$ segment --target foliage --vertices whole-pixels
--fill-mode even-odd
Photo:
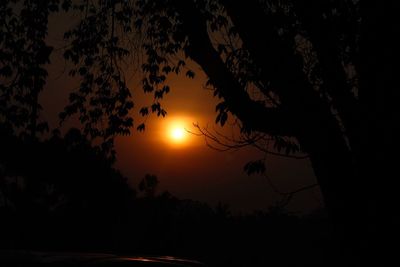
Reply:
[[[392,194],[375,195],[376,181],[368,177],[382,177],[381,169],[386,169],[386,153],[381,147],[392,148],[396,142],[398,112],[393,102],[387,105],[383,99],[398,99],[394,71],[397,61],[388,56],[397,52],[398,27],[394,27],[394,15],[387,16],[386,11],[396,10],[391,3],[346,0],[334,1],[298,1],[263,0],[255,1],[195,0],[186,1],[168,0],[62,1],[50,0],[45,1],[13,0],[0,3],[0,122],[3,127],[34,136],[46,127],[37,120],[40,108],[38,97],[46,81],[46,66],[51,49],[45,42],[48,16],[60,8],[82,15],[79,23],[64,35],[69,43],[63,56],[75,66],[69,74],[80,78],[80,87],[70,95],[70,103],[60,115],[62,120],[77,113],[82,126],[85,138],[89,138],[92,144],[100,144],[99,150],[110,159],[114,159],[113,143],[115,136],[129,134],[133,124],[131,111],[133,107],[132,90],[127,83],[125,62],[140,69],[142,76],[142,89],[153,95],[153,104],[139,109],[142,116],[153,113],[161,117],[167,115],[160,101],[171,89],[168,85],[167,75],[183,73],[190,78],[195,77],[194,71],[187,69],[187,59],[197,62],[208,78],[207,86],[213,87],[215,97],[222,98],[217,108],[217,123],[225,126],[231,114],[237,120],[242,132],[249,143],[268,153],[271,149],[280,154],[296,156],[300,152],[308,155],[322,190],[325,202],[339,229],[338,239],[348,246],[354,246],[359,257],[362,253],[365,231],[376,237],[379,227],[370,227],[364,221],[363,214],[374,214],[371,224],[379,224],[377,210],[386,208],[387,203],[394,203]],[[391,175],[385,175],[380,184],[392,185]],[[253,171],[262,170],[260,163],[256,169],[251,163],[247,169]],[[370,246],[380,243],[370,237]],[[138,124],[137,129],[143,132],[145,124]],[[388,29],[388,33],[381,33],[380,28]],[[390,124],[381,122],[388,117]],[[383,193],[389,186],[379,188]],[[354,249],[347,247],[345,253]],[[383,28],[380,21],[387,23]],[[384,147],[380,142],[385,139]]]
[[[127,22],[128,17],[132,15],[128,1],[102,1],[96,4],[83,1],[72,6],[73,10],[83,14],[77,26],[65,33],[66,40],[70,41],[70,46],[64,51],[64,58],[72,62],[76,66],[70,71],[70,75],[79,77],[81,81],[77,92],[72,92],[69,98],[70,102],[60,116],[62,121],[76,113],[79,113],[79,120],[84,127],[83,132],[89,139],[93,140],[100,137],[102,141],[101,149],[106,153],[113,153],[113,137],[117,135],[130,135],[130,129],[133,125],[133,119],[129,113],[133,106],[133,103],[123,70],[125,61],[131,54],[137,52],[128,50],[124,45],[128,41],[124,36],[132,30]]]
[[[46,44],[45,39],[47,35],[49,14],[58,10],[58,0],[42,1],[2,1],[0,5],[0,98],[0,122],[8,127],[18,131],[29,132],[33,136],[38,132],[42,132],[46,130],[47,126],[46,122],[39,122],[38,118],[41,107],[38,102],[38,96],[46,83],[47,71],[44,64],[49,63],[49,59],[52,48]]]
[[[153,197],[155,196],[157,187],[159,183],[157,176],[148,174],[144,175],[146,176],[140,181],[138,188],[139,190],[140,191],[144,193],[146,197]]]
[[[255,161],[251,161],[247,163],[244,167],[245,172],[249,175],[257,173],[261,173],[261,174],[265,172],[265,164],[264,160],[259,160]]]
[[[88,208],[99,211],[108,212],[114,212],[125,207],[125,202],[136,195],[128,185],[125,177],[112,167],[113,162],[105,157],[97,148],[93,147],[79,130],[72,128],[61,138],[59,131],[54,132],[51,138],[40,142],[33,143],[2,131],[0,162],[1,169],[0,178],[0,183],[2,206],[11,207],[16,210],[30,210],[30,212],[37,212],[44,210],[51,212],[83,212]]]

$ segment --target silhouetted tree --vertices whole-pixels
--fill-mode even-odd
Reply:
[[[54,243],[54,247],[77,248],[110,246],[119,223],[128,217],[134,207],[135,192],[127,183],[127,179],[112,167],[114,163],[109,159],[105,158],[101,151],[91,146],[83,134],[77,129],[71,129],[62,138],[56,131],[51,138],[40,142],[32,142],[13,136],[2,135],[0,142],[2,148],[0,162],[1,169],[0,178],[0,215],[6,223],[12,224],[7,228],[0,228],[2,233],[8,232],[16,234],[3,240],[1,247],[7,243],[34,248],[50,248],[50,243]]]
[[[144,28],[151,37],[146,47],[148,63],[144,66],[150,80],[144,80],[144,85],[156,86],[165,74],[182,64],[179,60],[171,67],[167,57],[180,51],[200,65],[209,78],[208,84],[214,86],[215,94],[223,100],[217,107],[219,113],[216,121],[224,125],[230,113],[240,120],[242,132],[248,135],[261,133],[278,148],[286,149],[287,154],[300,150],[309,156],[324,197],[326,205],[336,223],[338,234],[348,259],[356,261],[371,255],[378,249],[376,245],[388,227],[378,223],[383,218],[395,221],[388,207],[392,207],[394,192],[386,191],[384,184],[393,184],[393,180],[382,172],[386,167],[385,151],[379,148],[379,143],[384,141],[386,148],[395,146],[394,132],[399,128],[394,118],[398,118],[398,110],[387,104],[387,99],[397,95],[394,84],[394,61],[384,62],[385,58],[396,53],[394,38],[398,31],[391,20],[385,20],[387,10],[391,5],[353,1],[251,1],[244,3],[236,1],[172,1],[149,1],[144,3]],[[385,37],[378,31],[381,20],[387,22],[389,33]],[[389,115],[389,123],[384,123],[385,114]],[[298,147],[293,147],[293,137],[298,143]],[[384,50],[383,54],[377,55],[380,47]],[[384,48],[376,45],[384,41]],[[396,230],[393,223],[390,231]],[[187,76],[194,76],[189,70]]]
[[[16,131],[28,133],[34,140],[37,133],[47,130],[47,122],[39,122],[39,112],[41,108],[39,101],[39,95],[46,83],[47,71],[44,66],[49,62],[49,58],[52,48],[46,44],[45,40],[48,30],[48,17],[51,12],[58,10],[58,0],[51,0],[47,1],[26,1],[22,4],[19,4],[20,1],[3,1],[0,5],[1,18],[0,19],[0,45],[1,49],[0,58],[0,123],[12,128]]]
[[[139,191],[143,192],[144,193],[146,197],[154,197],[156,193],[157,188],[159,183],[159,181],[156,175],[154,175],[146,174],[145,176],[140,182],[138,187]]]
[[[400,28],[394,26],[394,17],[385,14],[394,9],[391,3],[346,0],[336,1],[293,1],[263,0],[247,2],[216,0],[99,1],[62,1],[62,8],[82,14],[80,22],[64,35],[70,43],[63,56],[75,65],[70,74],[82,79],[78,90],[70,95],[70,103],[60,116],[62,120],[77,113],[84,129],[84,135],[92,139],[101,138],[103,151],[112,151],[113,137],[119,134],[128,134],[134,122],[129,112],[134,105],[124,75],[125,62],[140,65],[144,76],[142,82],[144,91],[154,93],[154,103],[139,110],[144,117],[152,112],[165,117],[165,113],[159,101],[170,89],[166,82],[168,74],[181,72],[185,67],[185,59],[189,58],[201,66],[209,79],[208,84],[214,88],[215,95],[223,100],[217,106],[217,122],[224,126],[230,113],[239,119],[242,132],[247,135],[258,134],[289,154],[300,150],[309,156],[329,211],[336,223],[340,239],[345,241],[348,255],[361,255],[365,249],[375,249],[383,218],[392,221],[393,197],[391,176],[386,173],[386,149],[395,146],[398,129],[398,109],[386,99],[395,99],[398,94],[395,86],[394,73],[395,59],[389,60],[395,53],[397,44],[394,40]],[[19,30],[6,28],[13,21],[18,25],[25,20],[13,16],[9,9],[10,1],[3,1],[0,7],[2,12],[2,55],[19,55],[12,45],[5,46],[12,38],[7,35],[8,31],[21,34]],[[5,57],[2,61],[1,76],[13,77],[10,71],[10,60]],[[15,103],[4,92],[20,92],[2,85],[2,101],[8,105]],[[43,61],[35,61],[27,65],[38,71]],[[380,30],[380,22],[384,22],[388,31],[384,35]],[[37,90],[32,81],[29,88],[34,88],[30,95],[35,98]],[[50,8],[44,4],[42,13],[45,17]],[[40,7],[28,1],[22,7]],[[194,72],[186,69],[186,76],[194,77]],[[139,124],[136,129],[144,131],[144,124]],[[31,108],[30,116],[36,116],[35,108]],[[35,35],[27,39],[37,43]],[[46,28],[42,22],[41,33]],[[10,120],[9,115],[0,115]],[[57,1],[43,1],[49,4]]]

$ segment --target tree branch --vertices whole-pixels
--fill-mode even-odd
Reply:
[[[296,159],[307,159],[310,157],[307,155],[293,155],[274,151],[268,148],[268,146],[262,146],[256,142],[264,141],[269,137],[264,134],[259,134],[252,136],[240,136],[239,139],[227,137],[227,136],[214,130],[215,134],[213,133],[206,127],[201,128],[198,124],[192,124],[198,131],[198,133],[187,130],[186,131],[191,134],[198,136],[204,136],[205,140],[207,146],[215,150],[223,152],[228,151],[235,151],[244,147],[252,146],[261,151],[274,156]]]
[[[297,16],[299,16],[303,26],[317,54],[321,75],[324,82],[321,86],[323,90],[327,91],[332,98],[332,104],[337,110],[351,141],[358,138],[359,119],[358,108],[358,102],[352,93],[352,89],[347,81],[346,74],[340,56],[340,52],[338,47],[339,43],[340,32],[331,20],[323,19],[323,15],[327,4],[319,0],[313,1],[293,1],[294,8]],[[354,30],[352,25],[346,25],[349,31]],[[342,10],[338,12],[351,12],[348,10]],[[356,33],[351,34],[355,39]],[[349,1],[349,5],[353,3]],[[345,17],[350,17],[350,14]]]
[[[296,123],[291,123],[287,113],[279,108],[266,108],[263,104],[252,100],[233,75],[227,68],[217,52],[212,45],[210,38],[208,34],[207,21],[190,0],[178,3],[177,7],[183,21],[183,30],[188,38],[188,44],[185,50],[186,55],[192,59],[200,65],[209,78],[212,84],[217,88],[219,96],[224,98],[230,112],[241,120],[245,128],[277,135],[288,136],[293,136],[295,132],[294,127]]]

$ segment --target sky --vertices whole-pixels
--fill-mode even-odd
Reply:
[[[197,75],[192,80],[182,75],[174,75],[169,78],[171,92],[165,96],[162,102],[168,113],[165,119],[151,116],[147,119],[145,132],[137,132],[134,127],[130,136],[118,137],[116,141],[117,160],[116,167],[128,178],[131,185],[136,187],[145,174],[156,174],[160,182],[159,192],[167,190],[178,198],[202,201],[215,205],[220,202],[229,205],[233,212],[241,212],[245,213],[268,208],[282,197],[273,188],[287,192],[315,183],[315,178],[308,160],[297,160],[267,155],[266,174],[268,178],[264,176],[247,176],[242,167],[249,161],[263,158],[265,154],[253,148],[245,148],[232,152],[222,152],[211,149],[206,145],[203,137],[187,133],[196,131],[192,123],[228,134],[237,133],[237,129],[229,124],[221,128],[215,125],[215,105],[220,101],[213,97],[213,92],[205,88],[206,78],[200,67],[193,63],[188,63]],[[44,108],[41,117],[49,122],[51,127],[56,127],[58,114],[68,102],[68,94],[78,85],[77,81],[68,76],[68,68],[62,58],[62,49],[58,49],[64,44],[62,38],[64,30],[73,23],[65,18],[53,17],[50,21],[50,25],[48,42],[56,48],[51,58],[52,63],[48,66],[49,76],[47,85],[41,96],[41,102]],[[288,207],[292,212],[306,212],[322,206],[319,189],[314,189],[297,194]],[[129,87],[134,88],[132,92],[135,105],[133,115],[137,125],[144,120],[138,113],[140,107],[152,101],[152,95],[144,95],[136,76],[128,81]],[[174,125],[178,125],[184,138],[178,142],[170,136]],[[72,122],[65,124],[64,129],[73,126]]]

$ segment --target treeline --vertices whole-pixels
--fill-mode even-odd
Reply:
[[[301,217],[289,213],[279,208],[242,215],[232,215],[228,206],[221,204],[215,207],[195,201],[178,199],[167,192],[156,193],[157,178],[149,174],[138,183],[138,189],[131,188],[123,175],[113,168],[113,161],[102,156],[101,151],[90,145],[77,129],[72,129],[63,136],[55,130],[50,138],[43,141],[32,141],[2,131],[0,161],[0,249],[19,249],[71,251],[106,252],[126,254],[139,254],[172,255],[197,259],[205,262],[212,266],[309,266],[321,264],[330,240],[329,223],[323,212]]]

